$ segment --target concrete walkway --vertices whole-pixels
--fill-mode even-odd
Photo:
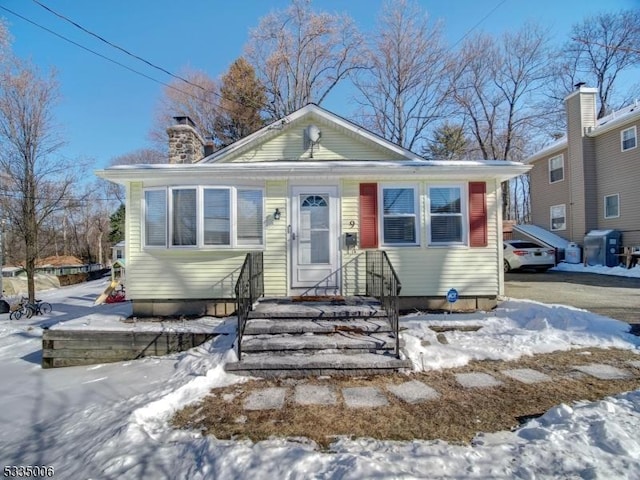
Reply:
[[[438,400],[440,395],[435,389],[420,381],[413,380],[398,384],[387,384],[385,388],[369,387],[347,387],[337,390],[329,385],[312,385],[301,382],[290,382],[290,386],[273,388],[255,389],[244,401],[244,410],[270,410],[283,408],[287,397],[291,395],[295,404],[304,406],[315,405],[327,406],[336,405],[342,401],[347,408],[373,408],[388,406],[390,396],[394,396],[405,402],[414,404]],[[613,380],[630,378],[635,375],[630,371],[604,364],[590,364],[572,367],[576,373],[587,375],[603,380]],[[503,381],[486,373],[473,372],[456,374],[456,380],[461,387],[472,389],[491,388],[504,385]],[[551,376],[533,369],[509,369],[500,371],[501,375],[525,384],[553,381]],[[630,367],[639,368],[634,362],[629,362]]]

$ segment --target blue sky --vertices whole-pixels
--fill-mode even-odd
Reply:
[[[62,100],[56,111],[56,118],[67,143],[62,152],[66,157],[90,159],[96,168],[103,168],[113,157],[149,146],[148,134],[163,87],[81,49],[1,9],[0,16],[8,21],[13,40],[13,52],[23,58],[29,58],[42,69],[56,68]],[[214,0],[191,0],[185,3],[171,0],[111,0],[107,1],[41,0],[44,4],[110,41],[174,73],[179,73],[186,67],[205,71],[214,78],[220,77],[242,52],[250,29],[256,27],[260,18],[271,11],[286,8],[289,0],[238,0],[234,2]],[[495,33],[517,29],[526,21],[533,20],[549,27],[559,42],[567,39],[571,25],[594,13],[640,7],[640,0],[418,0],[433,18],[442,20],[447,41],[451,44],[458,42],[469,30]],[[170,82],[171,78],[107,46],[53,15],[31,0],[0,0],[0,5],[102,54],[163,82]],[[372,29],[383,2],[379,0],[314,0],[314,10],[349,13],[363,32]],[[322,105],[334,112],[348,117],[355,108],[337,94]]]

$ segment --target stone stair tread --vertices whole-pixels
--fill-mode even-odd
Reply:
[[[280,318],[315,319],[324,318],[328,319],[335,318],[359,318],[386,317],[386,313],[378,300],[367,297],[350,297],[344,301],[336,302],[295,302],[288,298],[268,299],[261,299],[249,314],[249,318],[268,318],[273,319]]]
[[[379,318],[340,320],[318,319],[311,320],[307,319],[273,319],[273,320],[257,318],[248,320],[244,331],[244,335],[266,334],[297,333],[310,333],[363,332],[390,332],[391,328],[388,321],[384,318]]]
[[[225,365],[225,370],[232,372],[240,371],[285,370],[289,371],[298,370],[313,370],[334,371],[338,373],[342,370],[372,370],[412,368],[410,360],[399,359],[392,355],[386,355],[369,353],[353,354],[332,353],[294,354],[283,356],[277,356],[261,353],[244,353],[241,362],[230,362]]]
[[[344,332],[330,334],[280,335],[243,335],[242,346],[243,352],[269,351],[281,352],[285,351],[341,349],[379,350],[394,349],[396,341],[393,335],[386,332],[367,334]]]

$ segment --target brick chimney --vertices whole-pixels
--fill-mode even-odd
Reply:
[[[174,119],[176,123],[167,128],[167,132],[169,140],[169,164],[176,164],[195,163],[204,158],[204,147],[205,143],[203,139],[196,129],[193,121],[187,116],[175,116]]]

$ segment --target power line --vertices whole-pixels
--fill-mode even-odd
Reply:
[[[124,53],[168,75],[200,89],[205,90],[202,86],[196,84],[178,75],[174,74],[166,69],[155,64],[133,53],[122,47],[111,42],[100,35],[93,32],[67,17],[55,11],[37,0],[31,0],[35,3],[54,15],[73,25],[84,32],[98,39],[104,43],[123,52]]]
[[[223,105],[214,103],[206,99],[198,97],[171,84],[161,81],[98,52],[89,48],[30,19],[10,9],[0,5],[1,9],[41,29],[73,45],[140,76],[199,101],[210,105],[218,109],[230,112],[230,108],[225,108]],[[224,98],[217,92],[210,90],[177,76],[168,73],[176,78],[222,99],[230,101],[244,107],[253,108],[263,108],[257,105],[248,105],[237,100],[228,98]],[[163,71],[165,70],[160,67],[156,67]],[[143,59],[144,63],[150,63]]]
[[[77,22],[45,5],[38,0],[31,0],[35,3],[59,18],[71,24],[82,31],[98,39],[104,43],[149,66],[189,85],[214,95],[224,100],[223,96],[217,92],[208,90],[202,86],[195,83],[179,75],[173,73],[167,69],[156,64],[108,40],[102,36],[88,29]],[[262,108],[262,106],[255,104],[249,105],[234,99],[227,99],[243,107],[256,108]],[[228,110],[221,105],[217,105],[207,102],[223,110]],[[194,98],[201,100],[194,96],[190,95]]]
[[[469,36],[472,31],[473,31],[479,26],[490,16],[504,4],[508,0],[503,0],[499,3],[491,10],[486,14],[474,25],[459,39],[448,49],[451,50],[460,43],[467,37]]]
[[[106,56],[80,44],[58,33],[23,16],[5,7],[0,5],[0,9],[1,9],[35,26],[86,51],[117,65],[145,78],[172,89],[176,90],[181,93],[194,97],[188,93],[181,90],[171,85],[156,79]]]

